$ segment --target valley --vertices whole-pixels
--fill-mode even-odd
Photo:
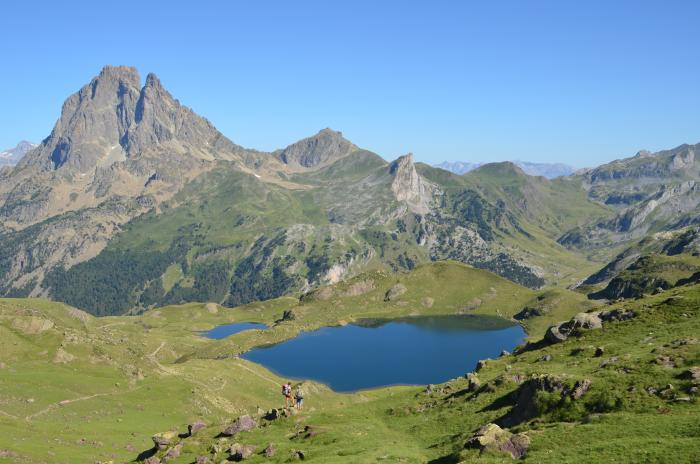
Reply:
[[[417,161],[411,153],[390,159],[360,147],[329,127],[278,150],[264,151],[239,146],[169,93],[158,77],[127,66],[108,66],[65,101],[51,134],[0,173],[0,461],[23,463],[122,463],[318,462],[552,462],[693,462],[698,457],[700,370],[700,212],[698,143],[653,153],[647,152],[574,173],[565,166],[505,162],[446,168],[466,170],[459,174]],[[293,379],[305,392],[305,409],[283,408],[282,383]]]

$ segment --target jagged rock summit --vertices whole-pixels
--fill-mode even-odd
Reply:
[[[434,194],[438,188],[435,185],[427,181],[420,176],[416,169],[412,152],[400,157],[391,163],[389,168],[390,174],[394,177],[391,187],[397,200],[406,203],[412,211],[418,214],[427,214],[430,210]]]
[[[38,150],[24,160],[21,166],[35,165],[44,170],[72,169],[85,173],[97,167],[103,167],[143,155],[145,151],[157,147],[179,153],[188,152],[192,156],[203,159],[232,158],[232,154],[241,149],[229,141],[206,120],[180,104],[161,84],[159,79],[153,74],[148,75],[142,88],[139,73],[135,68],[124,66],[105,66],[97,77],[68,98],[63,106],[61,115],[49,137],[42,142]]]

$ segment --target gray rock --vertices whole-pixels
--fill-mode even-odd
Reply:
[[[182,444],[178,444],[167,451],[164,457],[165,462],[166,461],[176,459],[180,456],[182,449]]]
[[[250,457],[255,453],[256,447],[253,445],[243,445],[238,443],[234,443],[229,449],[229,453],[234,461],[241,461],[246,459]]]
[[[263,454],[266,458],[270,458],[275,456],[276,452],[276,448],[274,444],[272,443],[271,443],[264,449]]]
[[[178,436],[177,432],[173,431],[169,431],[167,432],[159,433],[151,437],[156,449],[163,450],[174,444],[177,440]]]
[[[496,452],[509,454],[512,459],[519,459],[525,456],[530,444],[530,440],[528,436],[524,434],[515,434],[503,429],[496,424],[490,423],[480,428],[465,444],[465,448],[471,448],[478,449],[482,452]]]
[[[257,422],[253,418],[248,415],[245,415],[240,417],[233,423],[227,427],[223,430],[222,435],[227,436],[234,436],[239,433],[243,431],[247,431],[253,429],[257,426]]]
[[[387,301],[392,301],[407,292],[407,288],[402,284],[398,283],[386,292],[384,300]]]
[[[189,424],[188,427],[188,433],[190,436],[194,435],[198,431],[207,427],[207,424],[201,420],[196,420],[193,424]]]

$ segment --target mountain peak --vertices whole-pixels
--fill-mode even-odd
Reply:
[[[393,161],[389,167],[389,172],[393,177],[393,179],[391,187],[396,199],[401,202],[405,202],[413,212],[420,214],[426,214],[430,209],[435,186],[425,180],[416,170],[412,153],[408,153]]]
[[[120,81],[128,83],[132,86],[137,88],[140,87],[140,75],[138,71],[135,67],[125,66],[117,66],[107,65],[102,68],[99,74],[94,80],[101,81]]]
[[[280,160],[291,168],[302,169],[316,168],[328,165],[358,150],[358,147],[343,137],[342,132],[336,131],[329,128],[321,129],[317,134],[301,140],[287,147],[280,152],[278,156]]]
[[[160,80],[156,74],[154,73],[149,73],[146,78],[145,87],[158,88],[162,88],[162,85]]]
[[[168,149],[209,159],[218,155],[210,153],[214,146],[229,149],[234,146],[207,121],[179,103],[162,85],[159,78],[154,73],[149,73],[142,88],[138,69],[127,66],[105,66],[96,77],[65,101],[61,115],[50,135],[26,162],[46,170],[56,170],[65,166],[84,173],[98,166],[104,166],[151,151],[161,144],[169,143]]]

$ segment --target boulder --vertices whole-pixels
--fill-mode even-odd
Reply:
[[[467,391],[470,392],[475,392],[479,389],[481,385],[481,382],[475,373],[469,373],[465,376],[467,380]]]
[[[585,330],[602,329],[602,321],[597,312],[593,312],[589,313],[582,312],[575,315],[569,323],[571,326],[571,331],[578,329],[587,329]]]
[[[180,456],[182,449],[183,444],[178,444],[167,451],[164,457],[165,462],[166,461],[176,459]]]
[[[475,369],[475,372],[477,372],[484,368],[487,364],[487,360],[479,360],[476,365]]]
[[[246,459],[250,457],[255,453],[256,447],[253,445],[243,445],[238,443],[234,443],[229,449],[229,453],[231,457],[234,461],[241,461]]]
[[[276,448],[274,444],[271,443],[264,449],[263,454],[266,458],[270,458],[275,456],[276,452]]]
[[[263,416],[264,420],[272,421],[277,420],[283,417],[288,417],[289,415],[288,410],[284,408],[273,408],[266,412]]]
[[[664,355],[660,355],[655,358],[654,363],[665,368],[670,369],[677,367],[674,361],[670,356]]]
[[[407,292],[407,288],[402,284],[398,283],[388,290],[385,295],[384,301],[392,301],[399,297]]]
[[[544,338],[547,343],[554,344],[564,342],[568,337],[568,332],[564,333],[561,330],[563,324],[552,326],[546,331]]]
[[[592,382],[588,379],[582,379],[584,380],[577,381],[570,395],[573,400],[577,400],[586,394],[589,389]]]
[[[198,431],[207,427],[207,424],[201,420],[198,420],[193,423],[188,425],[188,434],[191,436],[195,434]]]
[[[537,416],[541,413],[537,403],[538,392],[556,393],[563,399],[568,397],[575,401],[579,399],[586,394],[591,385],[591,381],[587,379],[580,380],[574,383],[573,387],[562,378],[554,375],[546,375],[536,375],[526,380],[519,388],[516,393],[516,399],[515,404],[509,412],[497,422],[502,426],[510,427],[531,419]]]
[[[305,458],[305,454],[303,451],[299,450],[296,450],[292,452],[292,458],[298,460],[304,460]]]
[[[253,418],[248,415],[245,415],[240,417],[230,425],[223,430],[222,435],[231,437],[243,431],[247,431],[257,427],[257,423]]]
[[[700,367],[695,366],[685,370],[680,374],[680,378],[686,380],[690,380],[694,383],[700,383]]]
[[[600,346],[596,348],[594,355],[596,357],[601,357],[604,353],[604,347]]]
[[[176,442],[178,436],[177,432],[173,431],[169,431],[167,432],[159,433],[152,436],[152,440],[156,448],[160,450],[164,450]]]
[[[503,429],[496,424],[490,423],[480,428],[465,444],[465,448],[479,449],[482,453],[486,452],[507,453],[514,459],[519,459],[524,457],[530,444],[530,440],[528,436],[524,434],[515,434]]]

